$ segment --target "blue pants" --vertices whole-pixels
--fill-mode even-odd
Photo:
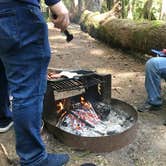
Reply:
[[[147,101],[149,104],[156,105],[160,105],[162,104],[161,93],[161,79],[165,79],[166,81],[166,58],[164,57],[157,57],[155,58],[151,58],[151,59],[147,61],[146,66],[146,73],[145,86],[148,96]]]
[[[47,73],[47,69],[50,58],[50,50],[48,38],[48,32],[47,25],[44,20],[39,8],[34,6],[22,3],[7,3],[3,5],[0,3],[0,105],[0,117],[12,117],[8,107],[9,105],[9,91],[13,98],[13,103],[12,107],[13,113],[14,126],[16,138],[16,151],[20,158],[20,162],[22,166],[26,165],[31,166],[36,166],[46,158],[47,154],[45,150],[45,146],[42,140],[40,133],[41,121],[43,106],[43,98],[46,88],[47,81],[46,77]]]
[[[10,102],[9,101],[8,86],[7,80],[4,67],[2,62],[0,59],[0,120],[3,119],[1,120],[6,119],[10,119],[12,118],[12,114],[10,110],[9,111],[9,106]]]

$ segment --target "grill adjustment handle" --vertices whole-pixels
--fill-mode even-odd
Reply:
[[[66,28],[63,33],[64,33],[66,37],[66,41],[69,42],[74,38],[73,35],[74,34],[71,34]],[[55,18],[56,20],[57,16],[55,14],[51,16],[53,17],[51,18]]]

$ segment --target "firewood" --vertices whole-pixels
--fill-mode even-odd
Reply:
[[[0,144],[0,165],[2,166],[6,166],[10,165],[11,162],[10,161],[8,154],[4,145],[2,144]]]

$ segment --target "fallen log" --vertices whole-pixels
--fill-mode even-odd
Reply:
[[[85,11],[82,15],[80,23],[81,27],[82,30],[89,33],[92,37],[96,38],[106,43],[112,47],[115,47],[120,48],[125,50],[129,50],[137,52],[143,53],[142,56],[144,56],[144,53],[149,53],[152,48],[160,50],[161,49],[165,48],[166,44],[166,23],[163,21],[144,21],[146,20],[139,21],[135,21],[128,19],[122,19],[110,17],[103,17],[103,14],[90,12],[91,11]]]

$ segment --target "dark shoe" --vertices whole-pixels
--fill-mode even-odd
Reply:
[[[40,166],[64,166],[69,160],[69,155],[65,154],[48,154],[48,156],[43,162],[38,165]]]
[[[13,126],[13,122],[12,119],[0,119],[0,133],[2,133],[6,132]]]
[[[154,111],[159,111],[161,109],[161,105],[152,105],[148,103],[145,103],[144,105],[137,109],[137,111],[141,112]]]
[[[83,164],[79,165],[81,166],[97,166],[95,164],[91,163],[85,163]]]
[[[162,124],[165,126],[166,126],[166,121]]]

